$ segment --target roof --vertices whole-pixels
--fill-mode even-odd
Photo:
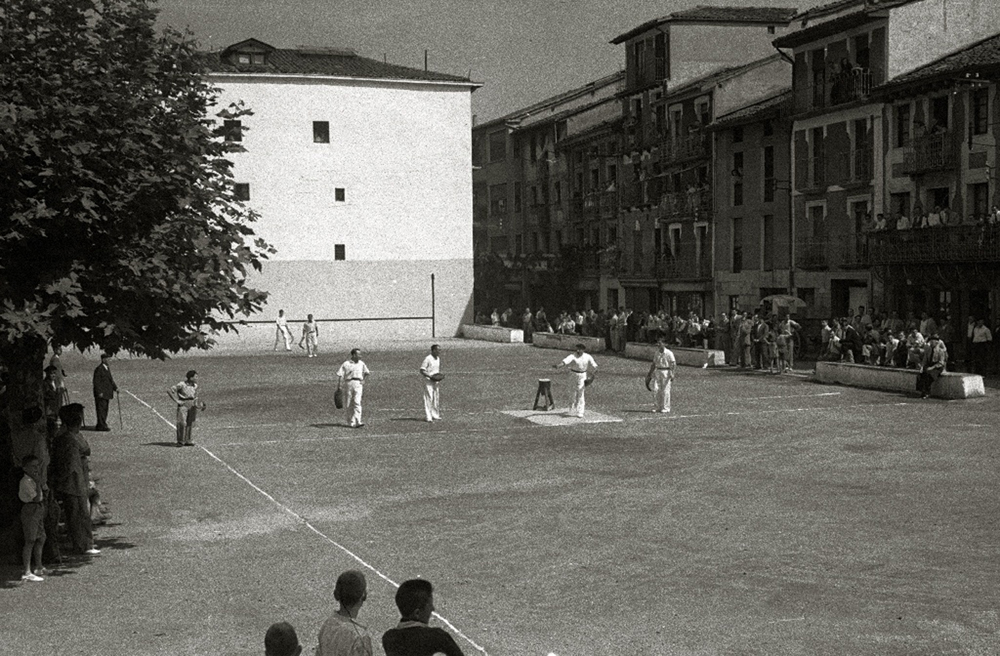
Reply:
[[[778,24],[788,24],[797,11],[793,8],[779,7],[744,7],[699,5],[693,8],[676,12],[662,17],[650,20],[614,38],[609,42],[616,45],[665,23],[736,23],[773,25]]]
[[[785,59],[779,52],[764,58],[752,61],[748,63],[721,69],[696,78],[676,87],[668,87],[664,98],[670,98],[690,91],[699,90],[708,84],[713,84],[738,75],[749,70],[780,60]]]
[[[209,73],[269,74],[290,75],[312,75],[366,79],[404,80],[463,83],[473,86],[481,86],[464,77],[391,64],[360,56],[350,49],[324,48],[302,46],[291,49],[276,48],[256,39],[248,39],[216,51],[202,53],[203,61]],[[256,52],[266,52],[266,64],[237,64],[228,59],[230,54],[237,51]]]
[[[960,74],[988,69],[997,70],[1000,66],[1000,34],[996,34],[972,45],[938,59],[917,69],[899,76],[880,86],[877,90],[887,90],[940,78],[956,76]]]
[[[710,129],[720,129],[750,123],[767,118],[779,116],[787,109],[791,109],[792,95],[792,87],[787,87],[766,98],[755,103],[738,109],[719,117],[710,125]]]
[[[609,75],[576,88],[570,89],[523,108],[521,108],[497,118],[475,125],[473,129],[481,129],[485,127],[491,127],[501,124],[519,122],[524,119],[574,99],[591,93],[596,90],[613,84],[617,84],[624,80],[626,71],[618,71]],[[614,99],[612,98],[603,98],[592,104],[599,104]]]
[[[837,1],[801,12],[792,18],[793,23],[800,20],[806,23],[810,20],[844,11],[849,12],[784,35],[774,40],[773,45],[780,48],[792,48],[810,43],[821,38],[839,33],[878,19],[887,17],[889,9],[924,0],[837,0]]]

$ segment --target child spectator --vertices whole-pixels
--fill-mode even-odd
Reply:
[[[386,656],[430,656],[440,653],[446,656],[463,656],[463,652],[448,632],[440,628],[427,626],[434,609],[433,600],[433,588],[430,582],[422,579],[412,579],[402,583],[396,593],[395,601],[401,615],[400,624],[383,634],[382,643]]]
[[[319,633],[316,656],[372,656],[373,650],[371,639],[367,627],[355,621],[367,597],[366,580],[361,571],[351,570],[342,573],[337,579],[334,591],[334,599],[340,603],[339,609],[325,621]]]
[[[264,638],[265,648],[265,656],[299,656],[302,651],[302,647],[299,643],[295,629],[288,622],[280,622],[271,625],[267,631]]]
[[[22,550],[22,559],[25,568],[21,581],[43,582],[42,552],[46,538],[46,534],[44,526],[45,508],[40,459],[34,455],[28,455],[23,459],[22,466],[24,473],[19,485],[19,497],[23,504],[20,515],[24,537],[24,546]],[[37,569],[33,571],[32,560],[37,564]]]

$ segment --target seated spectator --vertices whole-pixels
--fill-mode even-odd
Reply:
[[[896,224],[896,230],[908,230],[912,228],[912,224],[909,218],[904,214],[900,213],[897,219]]]
[[[403,582],[395,594],[395,601],[401,616],[400,623],[394,628],[384,633],[382,643],[386,656],[432,656],[439,653],[449,656],[465,656],[452,637],[443,629],[427,626],[434,609],[433,598],[433,588],[430,582],[422,579],[412,579]]]
[[[367,597],[366,579],[361,571],[350,570],[341,574],[337,579],[333,595],[340,605],[339,609],[327,619],[321,628],[318,638],[318,645],[314,656],[372,656],[373,649],[370,635],[367,628],[356,621],[361,608]]]
[[[271,625],[266,632],[264,640],[265,646],[265,656],[299,656],[302,651],[302,647],[299,643],[295,629],[288,622],[280,622]]]
[[[928,398],[933,384],[945,369],[947,361],[947,353],[938,335],[934,334],[930,338],[922,359],[916,387],[922,398]]]

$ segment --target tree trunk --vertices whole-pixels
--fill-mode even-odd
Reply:
[[[45,444],[45,423],[43,417],[31,423],[24,423],[23,410],[34,407],[43,409],[42,384],[46,342],[40,338],[26,339],[0,349],[0,359],[7,368],[9,377],[6,394],[7,407],[0,411],[7,424],[0,428],[0,456],[3,460],[0,464],[0,559],[20,563],[19,547],[21,538],[21,528],[18,514],[20,505],[17,494],[22,457],[39,449],[39,443]]]

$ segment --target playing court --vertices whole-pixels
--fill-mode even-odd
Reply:
[[[419,575],[434,582],[437,611],[467,654],[565,656],[636,654],[995,654],[1000,643],[1000,524],[995,504],[1000,478],[997,394],[970,401],[922,401],[888,393],[815,385],[800,377],[680,368],[670,416],[653,415],[651,395],[642,385],[646,364],[596,353],[600,371],[587,392],[588,421],[531,410],[538,378],[552,378],[557,408],[569,406],[569,379],[550,367],[564,354],[531,347],[442,340],[442,423],[424,422],[419,368],[425,345],[384,344],[362,354],[373,373],[365,389],[365,429],[350,429],[332,403],[336,368],[347,356],[347,344],[313,359],[281,353],[181,358],[172,361],[118,360],[111,365],[121,389],[123,430],[112,405],[113,433],[86,433],[94,452],[92,467],[115,518],[97,533],[102,556],[61,567],[42,584],[20,584],[16,568],[6,568],[1,591],[0,652],[79,654],[263,654],[262,635],[272,621],[291,621],[310,655],[320,626],[336,606],[331,593],[338,572],[357,567],[368,575],[369,596],[359,618],[377,636],[395,624],[394,584]],[[172,404],[165,390],[196,368],[208,410],[197,421],[194,448],[174,448]],[[72,394],[92,411],[89,384],[94,362],[65,357]]]

